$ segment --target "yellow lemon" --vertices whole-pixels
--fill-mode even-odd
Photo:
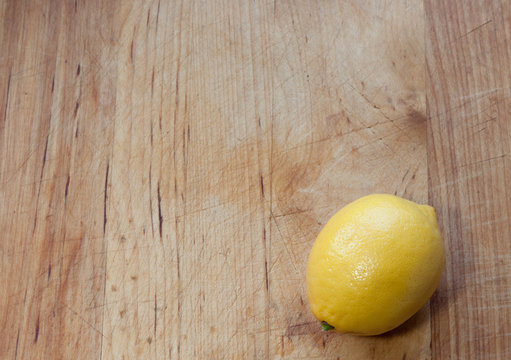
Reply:
[[[377,335],[388,331],[402,324],[423,306],[435,290],[440,280],[444,262],[444,247],[438,227],[434,208],[427,205],[420,205],[393,195],[381,194],[373,194],[359,199],[347,205],[333,216],[320,232],[310,252],[306,272],[306,280],[309,302],[313,313],[325,330],[333,327],[336,331],[362,335]]]

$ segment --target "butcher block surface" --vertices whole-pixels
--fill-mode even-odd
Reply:
[[[511,33],[511,2],[476,0],[312,1],[68,0],[56,1],[2,0],[0,10],[0,359],[510,359],[511,355],[511,191]],[[319,230],[340,207],[359,197],[371,193],[390,193],[435,206],[446,247],[446,266],[439,289],[428,303],[404,325],[380,337],[358,337],[322,331],[309,310],[304,279],[307,255]]]

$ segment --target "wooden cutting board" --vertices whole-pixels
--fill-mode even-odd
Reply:
[[[0,349],[0,359],[463,359],[502,359],[511,358],[511,239],[509,194],[511,114],[511,6],[507,2],[450,0],[339,1],[157,1],[27,1],[5,0],[0,2]],[[438,292],[418,314],[399,328],[383,336],[363,338],[323,332],[309,311],[304,282],[306,256],[320,228],[337,209],[358,197],[373,192],[388,192],[436,207],[447,250],[446,270]]]

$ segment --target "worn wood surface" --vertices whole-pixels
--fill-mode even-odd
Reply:
[[[511,359],[511,197],[509,192],[511,169],[510,157],[511,111],[511,3],[504,1],[446,1],[426,0],[426,36],[428,127],[428,156],[430,200],[437,210],[446,242],[447,258],[444,280],[432,301],[432,346],[434,359]]]
[[[443,8],[432,0],[426,2],[426,18],[422,1],[250,1],[32,1],[0,0],[0,290],[0,359],[127,359],[256,358],[399,359],[462,358],[469,353],[509,354],[509,255],[505,166],[509,147],[506,118],[509,106],[507,61],[509,18],[496,7]],[[304,284],[306,256],[320,228],[339,207],[369,192],[391,192],[419,202],[428,202],[428,186],[430,201],[437,207],[448,247],[448,267],[439,294],[411,320],[386,336],[367,338],[322,333],[308,308]],[[470,127],[487,120],[488,131],[474,134]],[[470,32],[485,20],[491,14],[492,25]],[[428,96],[430,122],[426,122],[426,91]],[[460,20],[450,25],[448,13]],[[462,112],[452,114],[458,103]]]

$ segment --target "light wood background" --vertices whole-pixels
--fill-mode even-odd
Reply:
[[[511,357],[511,244],[509,178],[511,98],[511,6],[505,2],[477,0],[311,1],[68,0],[58,1],[4,0],[0,2],[0,325],[0,359],[21,359],[505,359]],[[373,192],[387,192],[436,206],[447,249],[446,275],[432,301],[402,327],[382,336],[365,338],[321,332],[308,307],[304,283],[304,271],[308,252],[320,228],[337,209],[358,197]]]

